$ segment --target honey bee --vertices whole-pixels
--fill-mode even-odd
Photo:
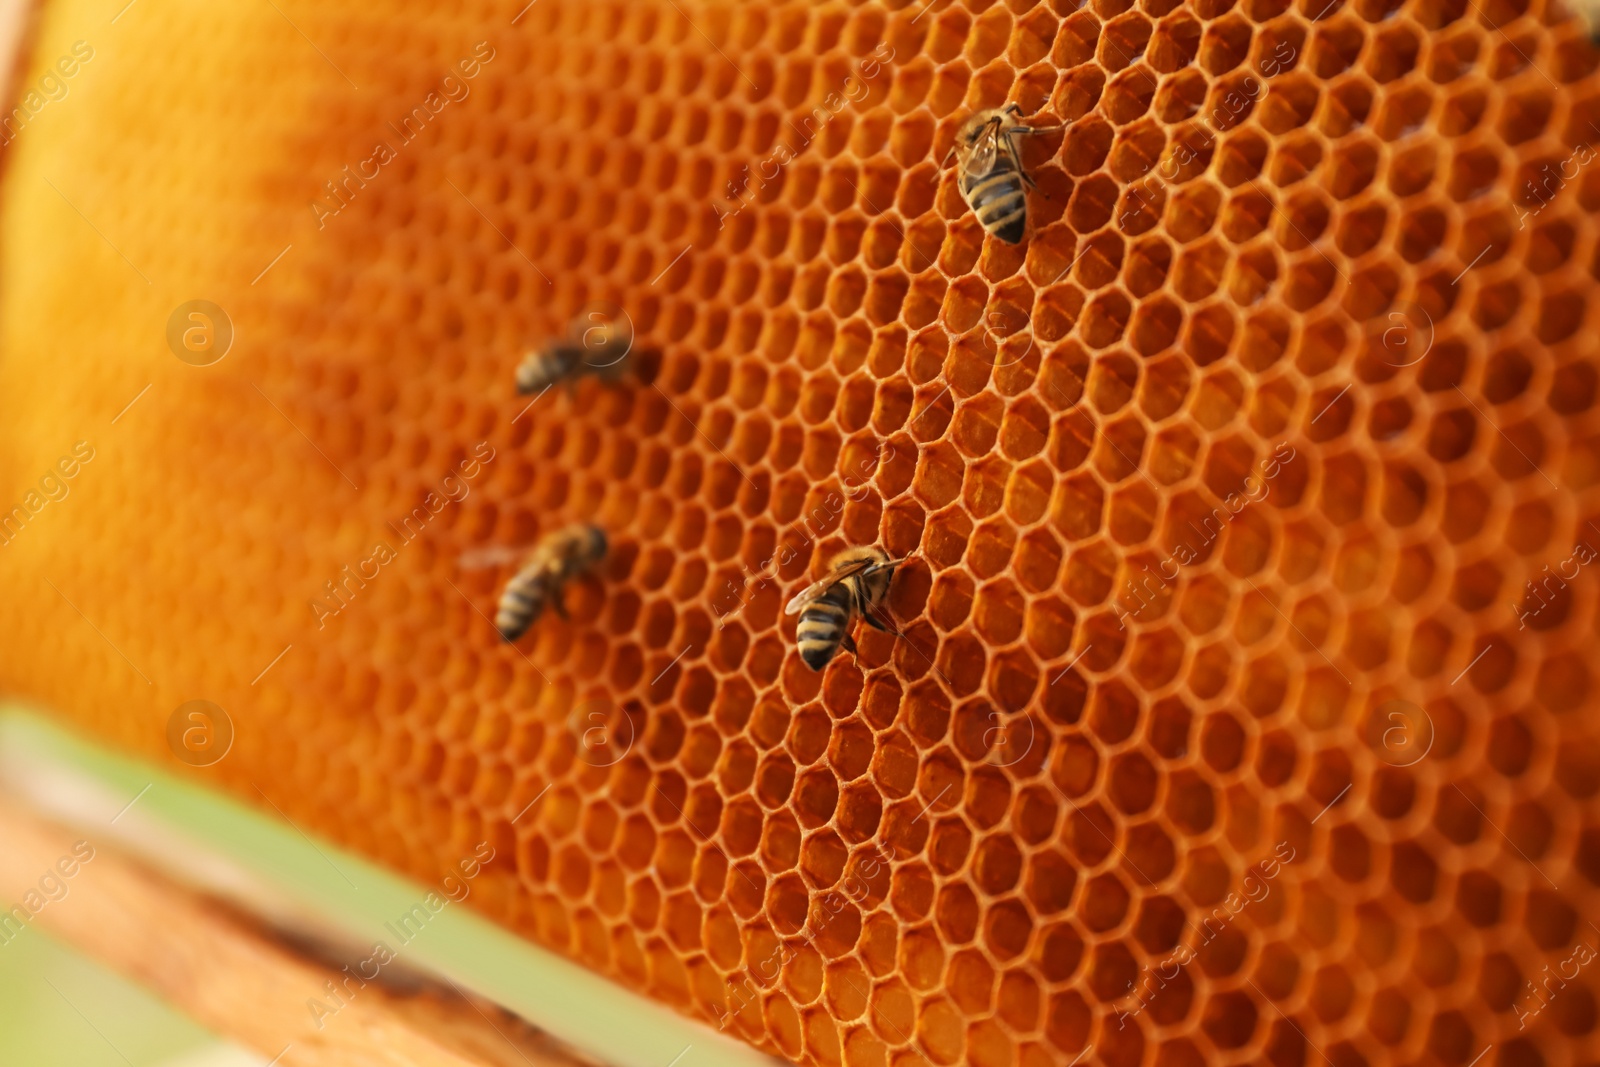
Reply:
[[[821,672],[841,648],[857,655],[857,646],[847,630],[854,616],[858,615],[867,623],[880,631],[900,634],[899,630],[883,624],[873,614],[882,607],[888,593],[894,568],[905,560],[891,560],[886,552],[874,546],[860,546],[846,549],[831,558],[828,575],[791,598],[785,609],[785,615],[801,614],[797,629],[797,640],[802,661],[812,670]]]
[[[575,391],[578,379],[587,373],[609,383],[621,377],[633,340],[632,324],[613,319],[596,310],[574,317],[566,336],[550,340],[526,354],[516,372],[516,385],[520,394],[540,393],[558,383],[565,382],[570,391]]]
[[[1027,207],[1024,186],[1034,187],[1034,183],[1022,167],[1017,140],[1020,136],[1060,130],[1063,126],[1037,127],[1011,124],[1022,114],[1020,108],[1013,103],[1003,108],[984,110],[973,115],[962,125],[945,163],[954,155],[959,159],[958,189],[986,232],[1010,244],[1020,244],[1025,232]]]
[[[528,555],[523,566],[508,582],[499,602],[495,624],[504,641],[515,641],[538,619],[547,603],[563,618],[567,618],[562,596],[566,582],[593,567],[605,555],[608,545],[604,533],[593,525],[578,523],[554,531],[539,540]]]

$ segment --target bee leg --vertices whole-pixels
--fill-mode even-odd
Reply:
[[[1026,171],[1019,170],[1019,174],[1027,187],[1036,191],[1047,200],[1054,200],[1047,192],[1039,188],[1036,182],[1028,175]]]
[[[852,635],[847,633],[842,636],[841,642],[841,646],[853,656],[859,656],[859,651]]]
[[[563,590],[558,587],[554,590],[551,600],[551,605],[559,617],[564,620],[568,620],[570,618],[564,604]]]
[[[1056,132],[1066,128],[1065,124],[1045,127],[1019,126],[1011,127],[1005,130],[1006,135],[1025,134],[1038,134]]]
[[[858,583],[857,590],[856,605],[858,615],[869,625],[882,632],[890,632],[898,634],[898,632],[881,624],[874,614],[873,607],[867,600],[864,586]]]
[[[892,634],[897,637],[901,638],[905,638],[905,633],[897,627],[892,625],[892,619],[890,625],[878,625],[879,629]]]

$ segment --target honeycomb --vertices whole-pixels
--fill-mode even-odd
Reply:
[[[1539,0],[1030,0],[871,4],[670,0],[229,5],[50,2],[40,10],[5,147],[0,581],[1,685],[101,737],[429,882],[486,841],[496,850],[470,899],[510,930],[786,1059],[809,1065],[1577,1064],[1595,1062],[1600,858],[1600,706],[1590,668],[1600,592],[1600,415],[1596,411],[1600,81],[1596,52],[1565,8]],[[805,670],[781,605],[851,543],[906,555],[888,602],[906,637],[860,630],[861,657]],[[1056,133],[1021,139],[1037,189],[1021,246],[986,239],[941,163],[964,116],[1010,102]],[[576,520],[601,524],[612,553],[518,644],[501,644],[490,619],[510,566],[473,560]],[[639,342],[629,379],[517,397],[517,359],[596,301],[626,314]],[[168,726],[194,700],[222,710],[231,744],[198,759]]]

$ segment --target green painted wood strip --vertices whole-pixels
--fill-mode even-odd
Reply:
[[[119,820],[135,816],[142,823],[177,832],[233,863],[326,920],[361,944],[382,940],[395,949],[396,939],[387,926],[419,904],[432,891],[327,842],[264,816],[231,798],[74,736],[21,704],[0,704],[0,759],[15,767],[51,768],[88,778],[106,793],[102,807]],[[514,935],[461,905],[445,905],[395,954],[405,965],[433,972],[528,1019],[533,1024],[584,1053],[617,1067],[771,1067],[775,1060]],[[322,1017],[325,1026],[338,1025],[337,1014]],[[132,804],[122,816],[112,803]],[[308,1001],[322,991],[307,990]]]

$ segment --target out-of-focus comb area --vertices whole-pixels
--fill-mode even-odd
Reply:
[[[196,777],[426,881],[491,841],[472,900],[508,929],[803,1064],[1388,1064],[1578,1064],[1600,1053],[1588,949],[1600,945],[1600,750],[1592,669],[1600,550],[1596,390],[1600,79],[1582,26],[1544,0],[1172,0],[913,4],[602,2],[213,5],[45,3],[4,161],[0,508],[13,509],[0,552],[1,684],[129,751],[178,765],[168,724],[186,701],[209,700],[232,722],[232,747]],[[816,676],[801,665],[782,605],[848,543],[905,555],[888,604],[907,638],[859,631],[862,654]],[[987,241],[940,161],[970,111],[1011,102],[1061,133],[1024,138],[1031,232],[1021,247]],[[461,566],[468,553],[521,547],[571,521],[597,521],[612,545],[606,561],[514,647],[490,623],[511,565]],[[650,358],[624,379],[518,397],[516,363],[597,300],[622,310]]]

